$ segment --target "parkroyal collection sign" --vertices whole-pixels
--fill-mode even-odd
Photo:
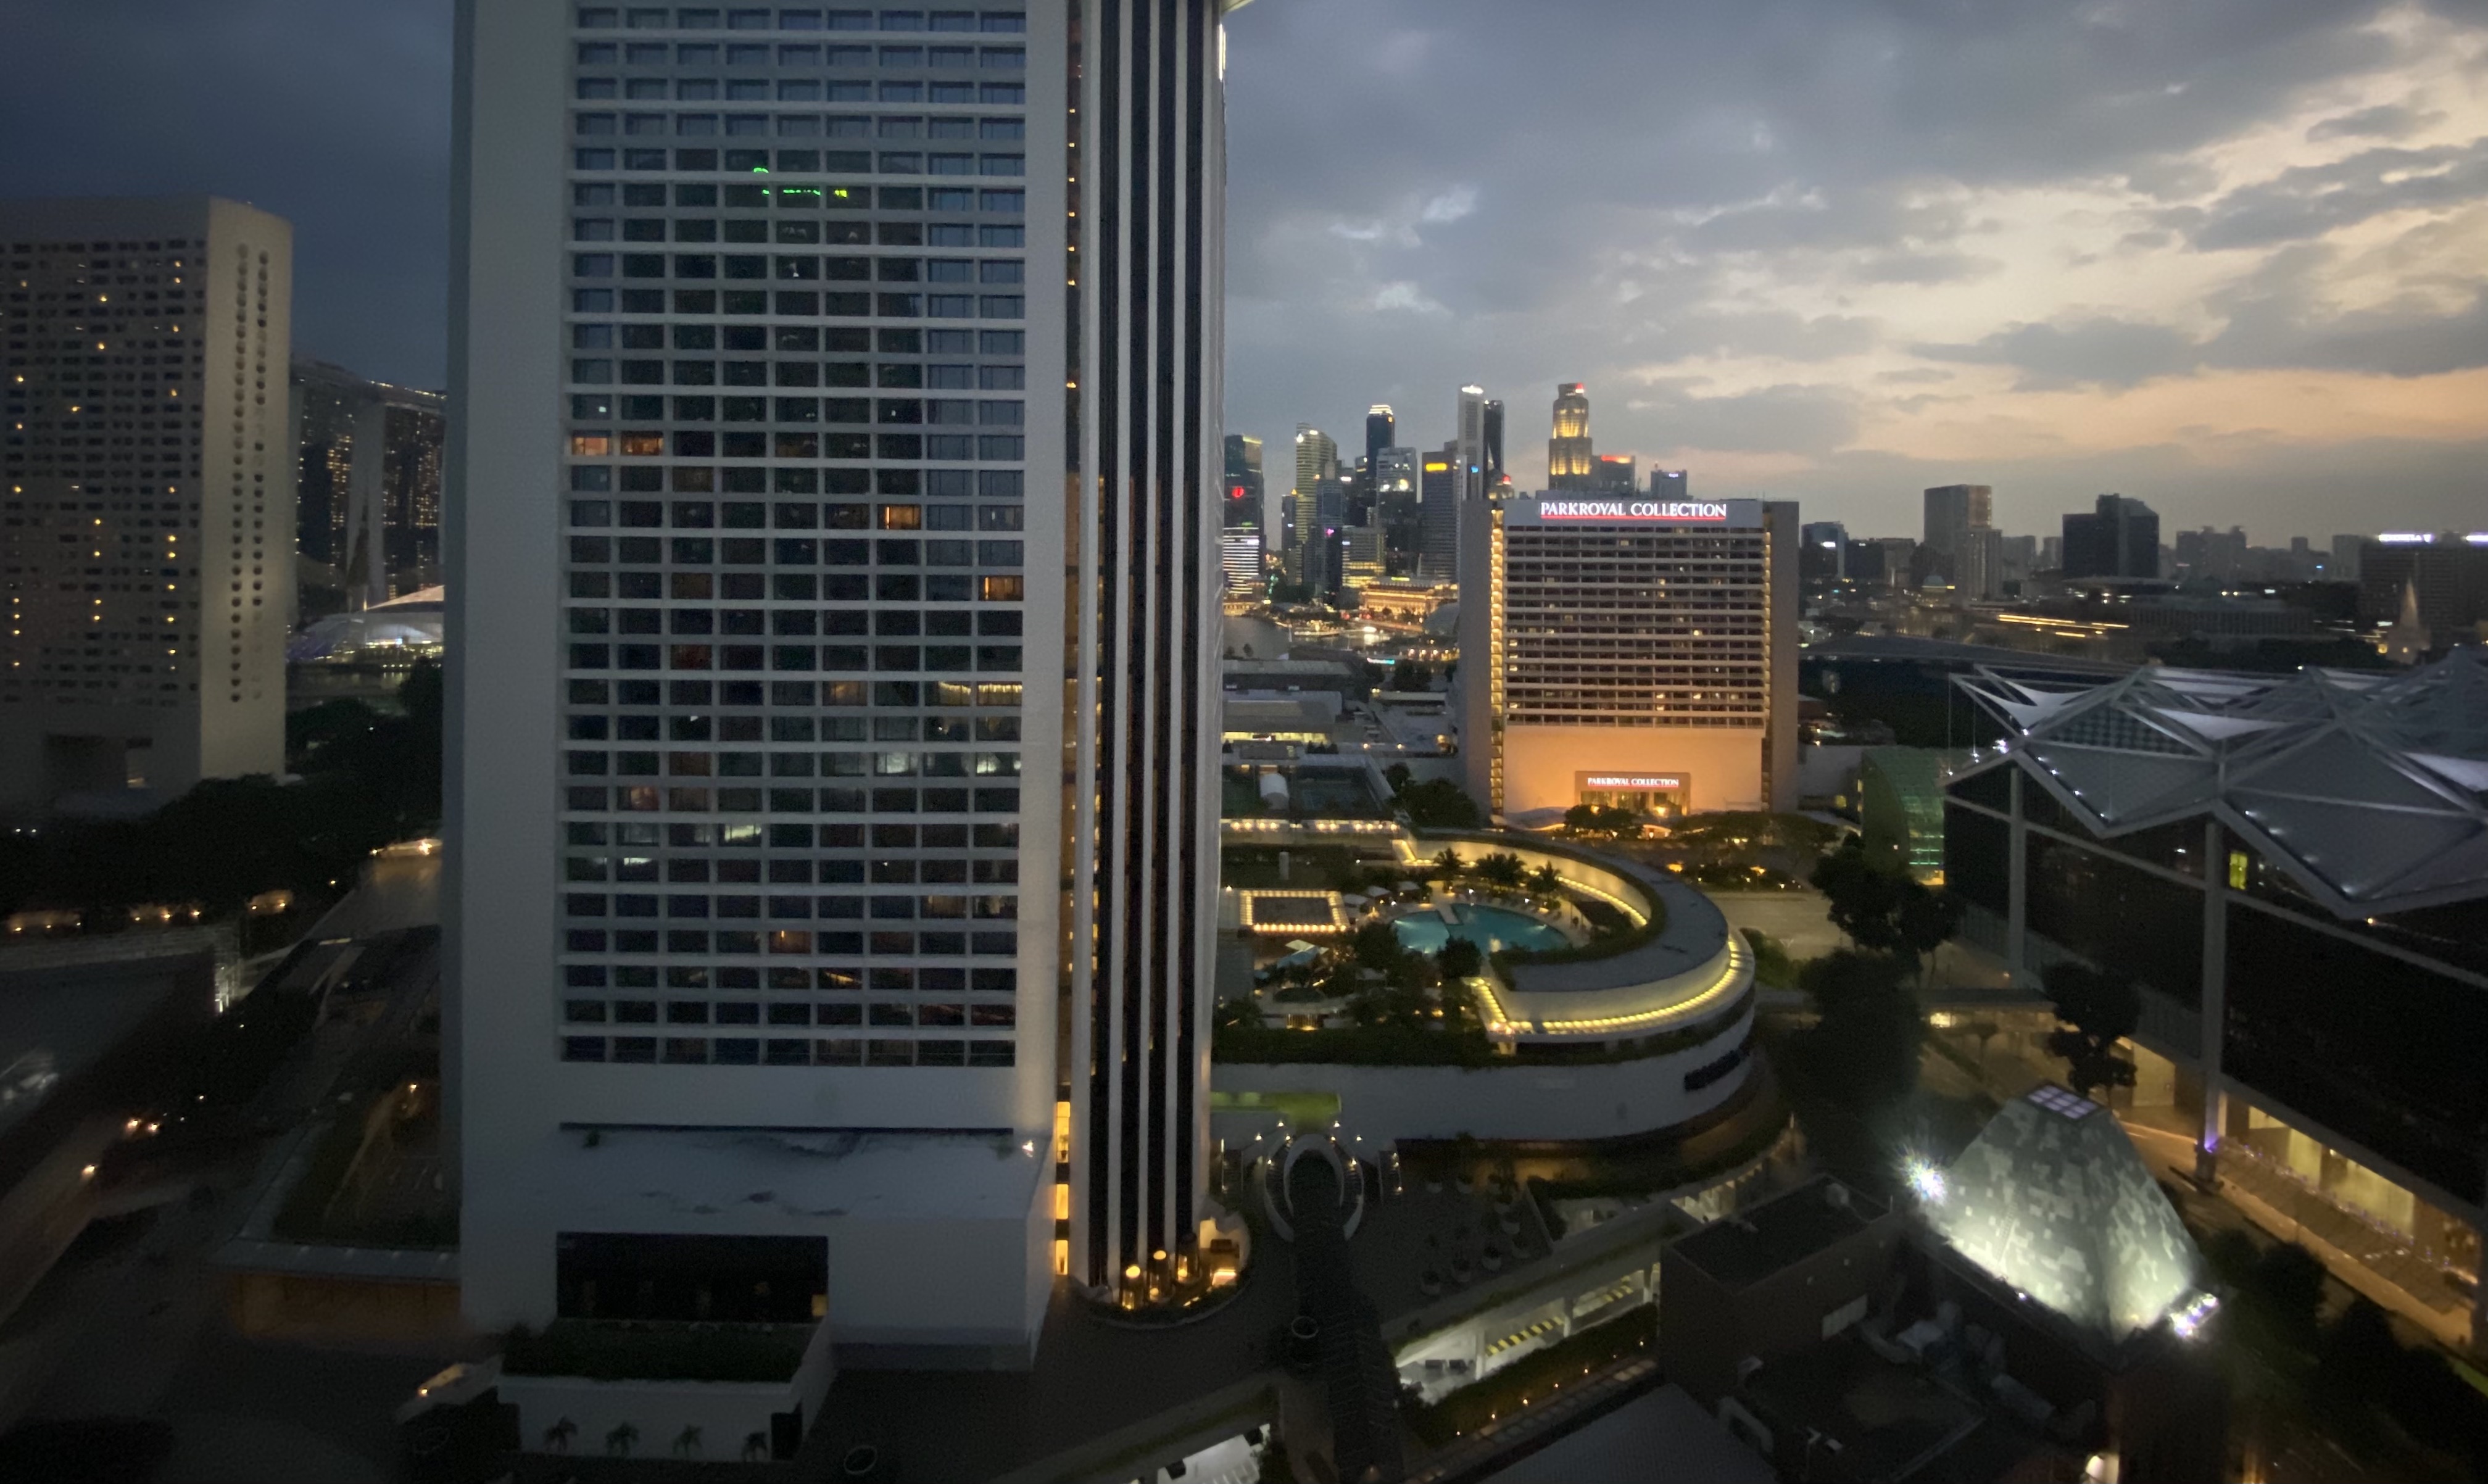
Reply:
[[[1576,775],[1578,789],[1604,789],[1649,791],[1682,791],[1688,786],[1684,775],[1657,774],[1615,774],[1582,773]]]
[[[1666,525],[1750,529],[1762,526],[1761,501],[1748,499],[1709,501],[1612,498],[1614,499],[1551,497],[1510,500],[1504,509],[1507,524],[1563,524],[1581,523]]]

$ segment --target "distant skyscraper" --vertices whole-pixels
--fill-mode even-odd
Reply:
[[[325,362],[296,361],[289,380],[289,408],[297,458],[297,546],[301,556],[334,569],[347,609],[365,608],[439,581],[439,530],[446,397],[439,393],[375,382]]]
[[[140,787],[178,796],[202,779],[283,771],[286,641],[294,611],[294,483],[284,387],[290,354],[291,225],[236,202],[193,196],[0,203],[0,238],[11,293],[0,306],[0,563],[11,620],[0,639],[0,808],[38,810],[63,796]]]
[[[1463,480],[1460,472],[1460,451],[1456,442],[1423,457],[1420,478],[1420,531],[1416,572],[1421,578],[1438,582],[1457,581],[1458,515]]]
[[[1555,490],[1579,490],[1589,489],[1594,453],[1589,427],[1590,408],[1584,383],[1562,383],[1553,406],[1552,434],[1548,446],[1547,489]]]
[[[1381,450],[1373,476],[1376,503],[1375,518],[1382,533],[1386,566],[1395,574],[1412,571],[1419,541],[1420,457],[1413,448],[1391,447]]]
[[[2149,578],[2159,575],[2159,518],[2141,501],[2111,493],[2099,495],[2094,514],[2071,513],[2063,517],[2063,575],[2068,578],[2104,577]]]
[[[1924,511],[1923,546],[1937,554],[1937,563],[1945,574],[1958,580],[1960,574],[1952,560],[1965,544],[1967,532],[1992,525],[1992,487],[1977,485],[1951,485],[1927,489],[1923,491]]]
[[[1801,546],[1799,566],[1801,577],[1819,580],[1835,580],[1848,576],[1846,557],[1849,542],[1845,527],[1840,521],[1806,522],[1800,529]]]
[[[2334,534],[2331,540],[2331,556],[2325,575],[2329,582],[2358,582],[2361,578],[2360,557],[2365,537],[2356,534]]]
[[[458,1046],[463,1310],[482,1329],[567,1320],[821,1323],[846,1363],[1025,1366],[1061,1275],[1095,1299],[1145,1304],[1205,1278],[1220,1242],[1207,1200],[1210,985],[1217,914],[1217,526],[1202,498],[1220,477],[1223,140],[1214,0],[1098,0],[984,12],[928,78],[919,12],[837,12],[891,43],[840,48],[835,96],[909,100],[889,129],[945,135],[962,170],[893,183],[926,157],[818,149],[818,113],[715,114],[719,56],[758,67],[819,50],[818,10],[695,11],[500,0],[460,6],[453,169],[451,611],[446,1036]]]
[[[1682,501],[1689,498],[1689,473],[1684,469],[1669,470],[1653,468],[1649,478],[1650,492],[1659,501]]]
[[[1505,405],[1500,399],[1487,399],[1483,407],[1483,428],[1485,473],[1489,488],[1506,476],[1505,450]]]
[[[1319,527],[1318,504],[1325,486],[1335,480],[1338,472],[1338,451],[1336,441],[1310,424],[1298,424],[1294,440],[1294,477],[1291,489],[1291,504],[1295,521],[1292,539],[1298,550],[1311,542]]]
[[[1396,444],[1396,416],[1390,405],[1376,404],[1370,408],[1366,421],[1365,453],[1369,471],[1378,467],[1382,452]]]
[[[1638,492],[1637,457],[1632,455],[1598,455],[1594,457],[1589,487],[1597,493],[1629,494]]]
[[[1227,434],[1224,440],[1225,490],[1222,526],[1229,530],[1261,528],[1266,518],[1261,439],[1241,434]]]

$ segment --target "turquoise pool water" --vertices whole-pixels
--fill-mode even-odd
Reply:
[[[1559,930],[1524,913],[1499,908],[1456,904],[1452,910],[1462,920],[1456,929],[1443,922],[1439,915],[1429,910],[1399,918],[1393,924],[1395,934],[1405,948],[1428,953],[1439,952],[1454,932],[1487,952],[1506,947],[1535,950],[1561,947],[1569,941]]]

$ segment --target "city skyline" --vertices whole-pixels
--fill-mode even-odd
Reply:
[[[1237,94],[1228,427],[1269,438],[1303,421],[1345,427],[1373,401],[1416,410],[1400,441],[1431,446],[1445,391],[1466,378],[1535,406],[1563,379],[1589,383],[1606,446],[1654,465],[1698,467],[1714,492],[1799,497],[1861,529],[1908,530],[1923,487],[1991,483],[2000,529],[2047,531],[2058,514],[2111,490],[2145,498],[2176,526],[2244,524],[2258,541],[2368,524],[2460,525],[2488,433],[2488,336],[2477,333],[2487,107],[2453,83],[2488,43],[2488,28],[2418,6],[2202,7],[2095,27],[2069,14],[1973,23],[1940,38],[1868,7],[1807,56],[1876,59],[1833,80],[1772,49],[1769,7],[1694,23],[1575,0],[1616,38],[1596,58],[1498,25],[1485,5],[1363,7],[1256,6],[1231,18],[1230,74]],[[301,224],[300,351],[377,378],[432,387],[445,380],[448,18],[261,2],[242,20],[138,13],[102,25],[28,16],[26,42],[59,63],[2,103],[0,117],[70,143],[0,164],[0,193],[20,196],[208,189],[251,202]],[[1583,66],[1619,83],[1654,54],[1679,58],[1682,83],[1644,96],[1652,123],[1578,156],[1555,152]],[[1468,91],[1439,82],[1485,64],[1508,98],[1487,150],[1435,115]],[[1548,238],[1550,194],[1570,193],[1577,227]],[[2366,523],[2334,517],[2339,490],[2368,490]],[[1520,489],[1542,482],[1534,441],[1511,470]],[[1975,89],[1935,89],[1954,68],[1991,79]],[[1373,154],[1316,148],[1352,130]],[[1371,84],[1348,87],[1325,70],[1349,65]],[[1302,365],[1309,334],[1336,351]]]

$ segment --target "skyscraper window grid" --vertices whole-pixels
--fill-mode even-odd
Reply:
[[[990,47],[977,82],[948,81],[903,47],[816,63],[808,46],[681,40],[664,56],[638,32],[617,66],[585,8],[573,67],[574,95],[713,99],[721,61],[749,114],[654,109],[621,123],[669,146],[626,151],[616,172],[594,144],[610,120],[587,105],[574,110],[568,381],[569,529],[563,1054],[572,1058],[828,1065],[1009,1065],[1015,1014],[1024,398],[967,395],[1025,388],[1023,256],[1024,194],[922,181],[929,174],[1024,176],[1025,87]],[[783,105],[824,98],[860,106],[826,115]]]
[[[0,401],[9,428],[0,437],[0,576],[10,618],[0,647],[0,804],[39,808],[66,794],[104,794],[141,787],[175,796],[202,778],[279,771],[283,759],[283,641],[294,613],[290,540],[294,513],[283,386],[291,334],[291,227],[240,203],[202,197],[19,202],[0,213],[1,322]]]

